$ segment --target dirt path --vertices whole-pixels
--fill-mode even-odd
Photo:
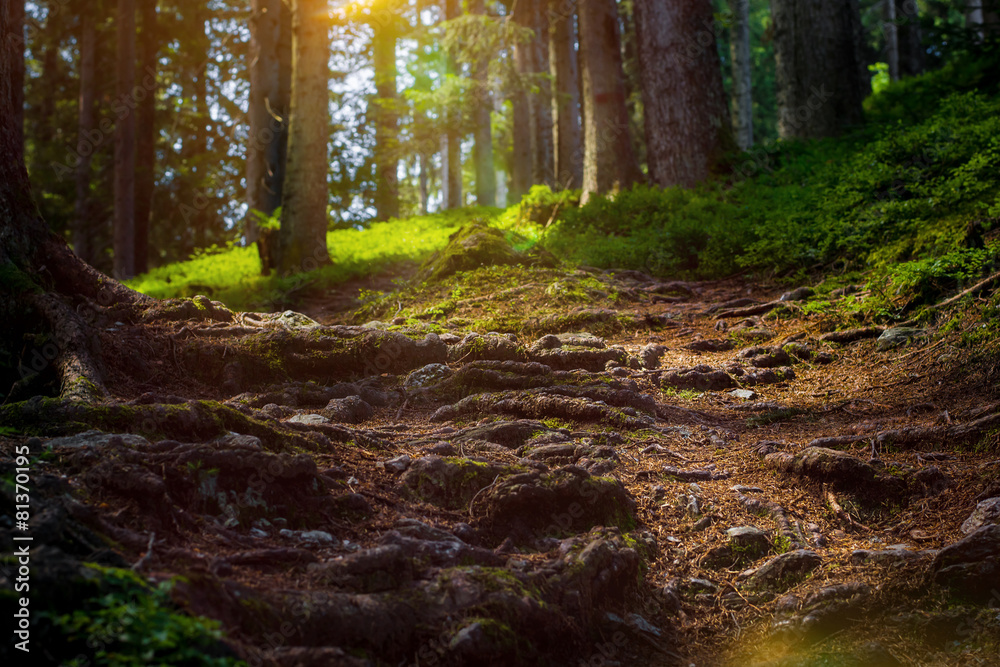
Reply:
[[[394,329],[350,359],[363,374],[334,364],[312,383],[290,382],[235,396],[203,382],[120,396],[150,427],[118,428],[146,436],[77,435],[31,441],[34,452],[49,451],[34,471],[77,500],[50,493],[52,542],[70,562],[92,559],[86,546],[66,547],[66,532],[78,524],[114,539],[125,563],[152,577],[185,576],[174,597],[192,612],[221,620],[235,651],[253,664],[300,665],[410,664],[763,665],[998,665],[998,529],[964,526],[979,501],[1000,496],[996,388],[946,340],[918,339],[880,351],[876,331],[859,331],[851,343],[828,340],[833,321],[792,304],[775,317],[779,289],[746,283],[664,284],[636,274],[561,273],[552,269],[491,289],[443,287],[440,294],[398,295],[385,323],[361,328],[345,306],[359,285],[301,307],[325,326],[283,324],[336,341],[368,341],[379,330]],[[492,334],[478,324],[518,320],[517,333]],[[186,404],[169,396],[175,390],[186,398],[217,399],[228,405]],[[170,410],[195,417],[174,429]],[[560,284],[577,302],[559,307]],[[176,321],[174,332],[208,326]],[[5,452],[25,440],[5,437]]]

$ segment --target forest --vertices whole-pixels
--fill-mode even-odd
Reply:
[[[0,605],[13,637],[0,650],[5,665],[339,666],[637,665],[795,667],[987,666],[1000,663],[1000,0],[2,0],[0,16],[0,394]]]

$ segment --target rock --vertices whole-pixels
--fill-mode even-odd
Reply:
[[[977,602],[985,602],[989,600],[996,589],[1000,589],[1000,524],[980,527],[961,540],[941,550],[934,559],[931,569],[934,574],[934,581],[961,596]]]
[[[726,532],[729,539],[729,544],[733,547],[734,551],[741,552],[745,552],[751,554],[751,560],[768,552],[771,546],[769,533],[756,527],[748,526],[743,526],[739,527],[730,527]]]
[[[308,425],[317,425],[328,424],[331,420],[328,418],[318,414],[298,414],[287,420],[292,423],[296,423]]]
[[[771,541],[768,533],[754,527],[734,527],[727,530],[728,544],[717,546],[709,550],[700,561],[701,566],[711,569],[729,568],[746,565],[767,554],[771,548]]]
[[[754,386],[772,384],[777,384],[790,381],[795,379],[796,375],[793,369],[789,367],[781,367],[777,368],[769,368],[748,372],[740,376],[740,384],[747,386]]]
[[[649,370],[655,369],[659,367],[660,361],[663,356],[668,349],[665,345],[649,344],[640,349],[639,355],[639,360],[642,368]]]
[[[429,258],[421,268],[419,276],[422,280],[433,281],[440,280],[460,271],[466,271],[485,266],[517,264],[525,258],[516,251],[506,239],[503,231],[488,226],[480,222],[474,222],[462,227],[450,236],[447,245]]]
[[[819,554],[813,551],[801,549],[782,554],[772,559],[763,565],[752,574],[746,583],[747,588],[754,589],[767,589],[782,592],[802,581],[810,573],[821,565],[823,560]]]
[[[895,545],[883,550],[873,550],[861,549],[851,552],[850,563],[857,565],[868,563],[890,566],[900,566],[930,558],[931,554],[927,552],[919,552],[911,550],[904,545]]]
[[[782,294],[779,300],[784,302],[793,301],[803,301],[814,295],[815,291],[811,287],[803,286],[792,291]]]
[[[920,469],[911,476],[910,480],[915,492],[922,497],[934,497],[941,494],[951,486],[951,478],[946,475],[938,466],[931,465]]]
[[[722,370],[714,369],[706,365],[701,365],[688,369],[676,369],[667,371],[661,378],[661,384],[662,388],[687,389],[705,391],[716,391],[728,389],[735,387],[737,383],[732,377]]]
[[[576,466],[569,466],[549,472],[532,471],[514,475],[500,480],[477,499],[475,514],[483,517],[480,522],[484,533],[492,535],[497,542],[510,536],[517,543],[530,543],[545,536],[563,534],[567,531],[583,532],[595,526],[615,526],[624,532],[634,528],[637,523],[636,505],[621,482],[612,478],[596,477]]]
[[[414,461],[403,475],[401,482],[410,493],[417,497],[447,509],[465,509],[472,498],[482,489],[492,484],[497,477],[511,474],[513,471],[510,467],[468,459],[456,458],[441,458],[437,456],[430,456]]]
[[[755,392],[748,389],[737,389],[730,392],[729,391],[729,395],[735,398],[742,400],[755,400],[760,396]]]
[[[907,343],[914,338],[921,336],[926,335],[926,330],[922,329],[905,327],[886,329],[877,339],[876,345],[879,350],[886,350]]]
[[[75,435],[51,439],[44,443],[46,447],[52,449],[74,449],[88,447],[97,449],[113,444],[122,445],[132,448],[146,448],[151,445],[146,439],[140,436],[129,434],[110,434],[97,430],[91,430]]]
[[[984,526],[996,525],[1000,524],[1000,497],[983,500],[978,504],[977,508],[967,520],[961,525],[961,533],[968,535],[978,530]]]
[[[832,332],[827,333],[820,336],[819,340],[825,342],[831,342],[841,344],[846,344],[855,342],[861,340],[879,337],[885,330],[877,327],[869,327],[867,328],[858,328]]]
[[[329,402],[324,412],[332,421],[355,424],[371,419],[374,413],[373,407],[359,396],[352,396],[344,398],[334,399]]]
[[[407,389],[419,389],[428,387],[438,383],[450,377],[453,373],[452,369],[444,364],[437,363],[427,365],[419,369],[412,371],[406,378],[403,386]]]
[[[784,350],[780,348],[776,348],[764,349],[756,348],[747,351],[752,353],[745,355],[741,355],[741,357],[748,359],[750,364],[756,368],[776,368],[789,365],[792,361],[790,355]]]
[[[386,471],[395,474],[402,474],[410,465],[411,461],[411,457],[407,455],[402,455],[384,462],[384,467]]]
[[[279,535],[288,539],[293,539],[299,542],[324,546],[334,546],[339,542],[328,532],[318,530],[302,531],[298,531],[287,529],[283,529],[279,531]]]

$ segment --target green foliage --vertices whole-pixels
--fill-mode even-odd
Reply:
[[[217,621],[201,617],[192,617],[177,611],[170,597],[172,582],[166,581],[151,589],[140,576],[128,570],[99,568],[104,593],[87,601],[84,608],[52,618],[54,625],[72,641],[86,642],[87,649],[93,650],[94,663],[83,657],[64,663],[70,665],[99,664],[114,667],[135,667],[153,664],[179,664],[224,667],[245,664],[234,658],[217,656],[222,635]]]
[[[558,256],[596,266],[635,268],[657,274],[698,277],[725,275],[737,269],[735,259],[741,248],[752,239],[737,207],[725,200],[722,189],[714,185],[692,190],[637,186],[612,197],[595,196],[584,208],[568,208],[542,238],[544,245]]]
[[[694,190],[637,187],[611,198],[597,197],[581,209],[568,208],[544,235],[543,244],[557,255],[594,266],[631,268],[671,277],[717,278],[743,268],[780,274],[798,281],[808,269],[839,263],[843,269],[875,268],[883,271],[898,263],[942,257],[982,242],[982,234],[995,227],[1000,204],[1000,96],[966,88],[987,81],[988,65],[994,59],[969,63],[968,71],[952,68],[958,92],[945,90],[946,80],[938,72],[888,85],[867,103],[874,122],[851,137],[806,143],[782,143],[777,150],[750,156],[745,173],[758,175],[729,184],[709,184]],[[919,115],[900,111],[896,104],[904,99],[908,108],[921,108]]]

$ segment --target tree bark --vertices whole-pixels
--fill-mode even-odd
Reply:
[[[461,207],[463,203],[462,188],[461,139],[459,130],[460,120],[456,111],[451,110],[446,113],[446,129],[441,138],[442,168],[442,209],[451,209]],[[457,18],[461,15],[461,8],[458,0],[441,0],[444,20],[451,20]],[[450,76],[457,74],[457,67],[453,54],[447,54],[446,74]]]
[[[731,31],[731,53],[733,84],[732,107],[732,124],[737,146],[745,152],[754,146],[753,122],[752,73],[750,17],[750,0],[731,0],[734,22]]]
[[[8,39],[4,43],[4,48],[9,49],[12,58],[10,76],[11,111],[14,119],[15,138],[14,151],[11,155],[14,159],[23,159],[24,151],[24,94],[25,64],[24,60],[25,44],[24,33],[25,5],[24,0],[5,0],[5,6],[3,10],[7,15],[10,27]]]
[[[649,174],[651,181],[663,187],[679,185],[691,187],[709,176],[713,167],[722,159],[724,150],[731,138],[714,29],[712,7],[709,0],[686,0],[662,4],[653,0],[636,0],[635,6],[639,52],[640,74],[643,93]]]
[[[866,69],[861,53],[861,26],[857,0],[772,0],[776,65],[777,100],[779,109],[779,135],[783,138],[811,139],[838,135],[850,126],[863,122],[862,101],[870,90]]]
[[[80,48],[80,86],[78,120],[78,131],[75,173],[75,198],[73,232],[73,245],[75,253],[84,261],[93,265],[94,253],[90,215],[90,192],[92,157],[103,137],[96,129],[96,112],[94,104],[96,96],[96,28],[93,16],[86,12],[81,18]]]
[[[126,309],[148,304],[153,301],[102,275],[75,255],[62,238],[50,232],[33,201],[23,156],[17,152],[21,136],[16,112],[15,72],[24,53],[10,46],[18,37],[22,28],[13,22],[8,12],[0,12],[0,66],[0,154],[9,157],[0,161],[0,266],[8,278],[0,282],[0,294],[5,315],[11,319],[0,332],[0,353],[6,358],[24,354],[25,334],[38,333],[39,323],[46,329],[53,353],[43,359],[57,372],[64,398],[99,399],[104,395],[100,370],[88,350],[94,337],[76,310],[68,305],[54,293],[85,299],[99,306]],[[22,357],[15,368],[0,367],[0,379],[6,392],[8,380],[26,380],[35,371]]]
[[[157,27],[157,0],[141,0],[140,12],[142,21],[141,84],[142,96],[138,101],[137,114],[136,171],[135,202],[135,270],[137,274],[145,273],[149,267],[149,235],[155,179],[156,100],[157,66],[159,39]]]
[[[372,26],[374,32],[372,45],[374,76],[376,88],[376,99],[372,101],[375,130],[375,144],[374,155],[376,186],[375,199],[376,219],[382,221],[399,217],[398,168],[398,105],[396,56],[397,34],[394,17],[390,17],[386,20],[374,22]]]
[[[278,164],[281,143],[287,144],[287,104],[281,95],[281,65],[280,46],[283,20],[289,19],[282,12],[283,0],[253,0],[251,6],[249,66],[250,87],[248,113],[249,131],[247,150],[247,203],[249,211],[258,211],[269,217],[281,203],[280,196],[283,184],[280,178],[282,169]],[[256,217],[249,213],[245,220],[246,243],[258,242],[259,230]]]
[[[530,100],[532,119],[532,159],[534,184],[555,187],[555,164],[551,81],[546,77],[540,77],[538,83],[538,92],[532,93]],[[549,22],[548,17],[548,2],[544,0],[530,3],[532,24],[534,36],[531,42],[533,73],[548,75],[550,71],[548,43]]]
[[[593,194],[602,194],[627,188],[643,178],[632,146],[629,129],[629,116],[626,104],[617,8],[614,0],[579,0],[579,32],[585,143],[584,169],[582,202],[586,203]]]
[[[190,155],[193,165],[192,170],[195,176],[197,203],[193,208],[194,248],[200,249],[209,246],[209,224],[211,217],[210,205],[207,195],[209,179],[209,166],[206,159],[208,148],[208,138],[211,131],[210,103],[208,97],[208,63],[211,57],[211,43],[206,31],[210,17],[206,7],[198,6],[193,12],[193,21],[197,36],[194,54],[197,59],[196,77],[193,85],[194,119],[193,125],[194,135],[191,142],[192,150]]]
[[[925,69],[925,53],[922,43],[922,38],[919,20],[919,8],[916,2],[909,0],[895,0],[896,4],[897,27],[900,61],[900,77],[920,75]]]
[[[900,58],[897,15],[897,9],[895,0],[883,0],[884,33],[886,42],[886,56],[890,78],[893,82],[899,80],[900,76]]]
[[[576,47],[577,38],[575,20],[576,0],[552,0],[549,7],[550,13],[549,52],[550,72],[554,86],[553,93],[554,134],[556,186],[577,189],[582,186],[583,168],[583,150],[580,111],[580,93],[578,79],[579,74]]]
[[[117,114],[115,157],[115,182],[114,193],[115,205],[114,228],[114,275],[119,281],[135,276],[135,200],[136,120],[125,102],[130,99],[135,85],[136,40],[134,0],[118,0],[117,29],[117,100],[121,107]]]
[[[327,187],[328,164],[327,157],[327,142],[329,134],[328,62],[329,54],[328,0],[292,0],[293,66],[289,139],[283,210],[278,242],[277,268],[282,275],[310,271],[331,262],[326,243],[328,194]]]
[[[493,103],[488,80],[488,62],[483,58],[474,65],[472,78],[475,86],[474,135],[474,156],[476,176],[476,201],[479,206],[497,206],[497,192],[496,171],[494,165],[492,141],[492,120],[491,116]],[[469,13],[473,15],[485,15],[485,0],[469,0]]]
[[[510,98],[512,106],[512,149],[510,182],[508,190],[508,204],[516,204],[529,192],[533,181],[532,121],[531,104],[528,91],[528,78],[533,70],[533,49],[530,43],[517,42],[514,46],[513,53],[514,67],[519,77],[516,87]],[[527,0],[520,0],[513,6],[512,17],[513,21],[523,27],[531,27],[531,7]]]

